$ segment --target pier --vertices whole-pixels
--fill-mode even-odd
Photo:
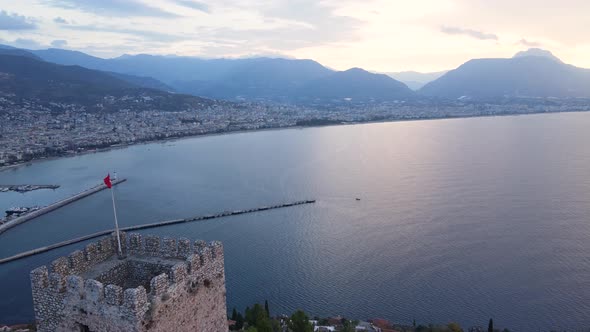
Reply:
[[[7,221],[3,224],[0,225],[0,234],[16,226],[50,212],[81,199],[98,192],[103,190],[107,188],[104,184],[101,184],[67,198],[51,204],[34,211]],[[126,181],[123,177],[123,179],[112,180],[112,185],[116,185],[122,183]]]
[[[303,200],[290,203],[268,206],[244,210],[238,210],[210,215],[200,216],[182,219],[177,219],[127,227],[120,228],[120,231],[133,231],[153,228],[183,223],[200,221],[252,213],[276,209],[312,204],[316,202],[316,200]],[[92,239],[110,234],[115,231],[113,229],[109,229],[66,241],[51,245],[31,250],[8,257],[0,259],[0,264],[6,263],[45,252],[58,248]]]

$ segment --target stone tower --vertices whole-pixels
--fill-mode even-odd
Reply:
[[[192,243],[186,239],[173,239],[122,233],[122,243],[125,259],[118,259],[115,238],[112,236],[86,246],[83,251],[76,251],[51,263],[50,268],[43,266],[31,271],[31,283],[37,327],[39,332],[67,331],[120,332],[161,331],[228,332],[227,321],[223,247],[220,242],[196,241]]]

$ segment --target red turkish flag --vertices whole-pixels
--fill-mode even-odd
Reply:
[[[110,174],[109,174],[103,179],[105,186],[106,184],[107,188],[112,188],[112,182],[111,184]]]

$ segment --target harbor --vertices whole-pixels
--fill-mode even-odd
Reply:
[[[120,228],[120,231],[134,231],[154,228],[176,224],[201,221],[239,215],[265,211],[311,204],[315,203],[317,200],[304,200],[295,202],[242,210],[229,211],[216,214],[180,219],[177,219]],[[105,230],[84,236],[35,249],[24,252],[8,257],[0,259],[0,264],[6,263],[45,252],[62,247],[92,239],[108,235],[114,231],[114,229]],[[124,182],[124,179],[118,181]]]
[[[103,184],[101,184],[51,204],[43,207],[27,208],[12,208],[18,212],[21,209],[28,209],[24,213],[12,218],[7,217],[4,223],[0,224],[0,235],[10,229],[28,221],[55,210],[91,195],[108,188]],[[113,185],[117,185],[126,181],[126,179],[122,178],[111,181]]]

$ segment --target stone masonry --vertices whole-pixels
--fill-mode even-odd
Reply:
[[[78,250],[65,257],[58,258],[48,266],[41,266],[31,272],[31,283],[37,327],[40,332],[66,331],[119,332],[167,331],[216,332],[228,332],[227,321],[223,247],[220,242],[190,241],[186,239],[172,239],[121,233],[122,246],[125,258],[119,259],[114,235],[86,246],[83,251]]]

